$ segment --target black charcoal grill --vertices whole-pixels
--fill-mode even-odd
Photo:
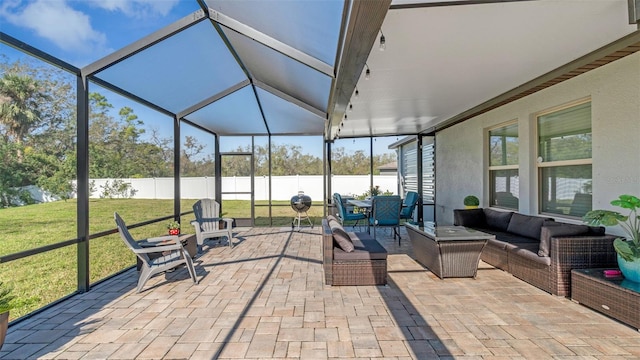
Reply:
[[[309,223],[312,229],[313,225],[307,211],[310,209],[312,202],[311,198],[307,195],[305,195],[303,191],[299,191],[297,195],[295,195],[291,198],[290,202],[292,209],[296,212],[296,216],[292,222],[292,231],[296,226],[296,222],[297,224],[298,232],[301,227],[301,220],[306,219]]]

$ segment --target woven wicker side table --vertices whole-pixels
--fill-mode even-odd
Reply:
[[[640,328],[640,283],[636,283],[624,279],[623,275],[615,276],[606,276],[603,269],[574,269],[571,273],[571,296],[574,301],[638,329]]]

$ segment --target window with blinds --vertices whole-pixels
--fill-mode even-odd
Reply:
[[[571,217],[581,217],[592,209],[592,141],[591,118],[591,102],[584,102],[573,106],[538,116],[537,121],[538,140],[537,161],[539,177],[540,212],[549,213],[563,215]]]
[[[423,191],[422,196],[424,204],[431,205],[435,204],[435,148],[434,143],[423,143],[422,156],[422,162],[423,164],[422,169],[423,177],[422,181]]]
[[[404,194],[409,191],[413,191],[417,192],[418,187],[417,158],[417,142],[413,142],[404,146],[403,147],[403,157],[402,174],[404,182]]]
[[[519,199],[519,169],[518,171],[519,157],[518,126],[516,120],[490,130],[488,138],[489,160],[489,188],[490,202],[491,206],[514,210],[518,211]]]

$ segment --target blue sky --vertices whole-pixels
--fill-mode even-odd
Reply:
[[[78,67],[84,67],[127,45],[132,43],[198,10],[199,6],[196,0],[0,0],[0,30],[36,48]],[[157,129],[165,136],[172,136],[170,120],[165,116],[136,103],[93,85],[90,91],[98,91],[107,97],[114,106],[116,118],[118,110],[124,106],[130,106],[146,125]],[[13,60],[26,55],[7,46],[0,46],[0,51]],[[359,142],[341,142],[340,146],[346,147],[350,152],[360,149]],[[292,137],[288,142],[305,147],[305,139]],[[307,149],[316,156],[322,156],[317,146]],[[198,134],[185,130],[190,135]]]
[[[141,38],[154,32],[199,9],[196,0],[3,0],[0,5],[0,27],[2,31],[41,50],[79,67],[87,65]]]
[[[164,27],[198,10],[199,6],[195,0],[1,0],[0,5],[0,30],[25,43],[78,67],[83,67]],[[114,117],[118,117],[116,111],[125,106],[131,107],[147,127],[158,129],[165,138],[172,136],[171,119],[135,102],[92,84],[90,90],[101,92],[114,106]],[[26,57],[24,53],[2,45],[0,49],[11,61]],[[186,128],[186,136],[199,134]]]

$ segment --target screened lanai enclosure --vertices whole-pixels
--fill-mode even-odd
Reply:
[[[16,33],[26,18],[40,13],[36,2],[13,9],[10,3],[4,9],[0,36],[0,92],[6,99],[24,92],[32,102],[22,103],[22,119],[37,119],[12,125],[3,118],[2,157],[7,160],[2,175],[2,207],[12,207],[16,215],[0,219],[7,230],[0,237],[0,280],[8,278],[22,304],[12,314],[13,321],[68,297],[133,266],[136,260],[117,235],[112,213],[118,210],[136,238],[165,234],[167,221],[179,219],[185,232],[191,232],[192,204],[201,197],[221,200],[223,215],[236,218],[236,226],[289,226],[296,215],[288,201],[301,190],[312,198],[311,215],[315,221],[332,210],[332,193],[366,196],[374,186],[394,195],[417,190],[423,197],[415,221],[437,217],[436,152],[455,146],[437,141],[436,134],[468,119],[638,51],[636,0],[587,1],[433,0],[422,1],[390,0],[247,1],[181,0],[181,13],[170,21],[153,22],[152,29],[142,37],[106,53],[97,52],[74,59],[48,45],[47,35],[38,43],[28,43]],[[457,164],[444,163],[437,171],[454,170]],[[28,218],[28,229],[10,226]],[[65,27],[63,17],[55,25]]]
[[[385,2],[363,4],[344,1],[292,2],[252,2],[249,7],[243,2],[193,1],[193,12],[116,51],[83,64],[70,63],[2,31],[3,74],[31,75],[37,88],[43,87],[43,106],[36,109],[43,120],[25,129],[32,134],[16,134],[15,139],[30,143],[52,162],[64,163],[65,171],[38,171],[31,187],[17,190],[10,206],[42,202],[23,216],[41,219],[33,226],[58,228],[57,237],[39,239],[34,234],[15,234],[21,241],[2,250],[0,277],[9,281],[25,304],[11,313],[14,319],[78,292],[88,291],[93,284],[129,268],[135,261],[116,233],[112,212],[120,212],[136,238],[166,233],[165,224],[172,219],[180,220],[186,233],[193,218],[191,206],[199,197],[220,199],[224,216],[234,217],[236,226],[288,226],[296,214],[287,200],[302,190],[313,198],[311,210],[316,222],[326,212],[325,199],[332,190],[332,181],[327,181],[331,116],[342,117],[389,5]],[[336,147],[336,187],[349,182],[353,193],[364,194],[373,186],[375,168],[395,161],[395,151],[388,147],[398,136],[383,139],[366,138],[367,145],[362,149],[352,142]],[[16,162],[32,162],[30,150],[15,148]],[[394,173],[382,179],[390,193],[399,191]],[[344,166],[357,157],[359,168]],[[30,274],[40,274],[35,280]]]

